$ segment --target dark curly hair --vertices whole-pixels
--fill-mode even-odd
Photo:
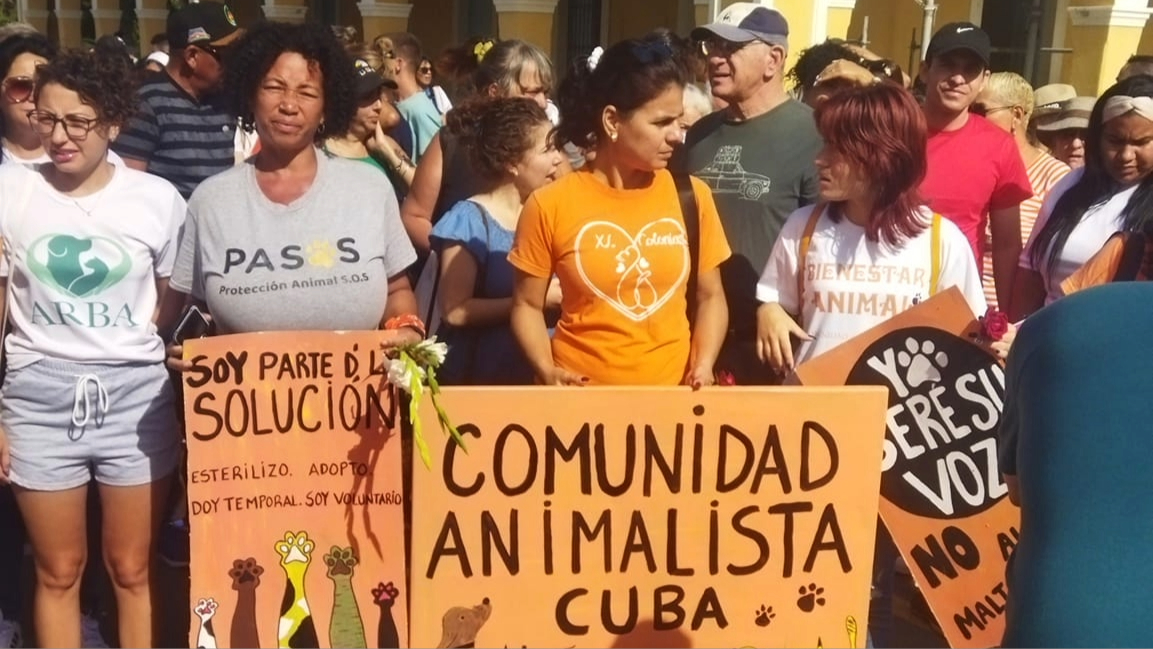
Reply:
[[[848,60],[856,62],[859,58],[855,53],[846,46],[845,42],[839,39],[829,39],[801,51],[794,66],[787,74],[787,78],[795,83],[796,87],[803,91],[811,88],[815,85],[817,76],[828,66],[836,60]]]
[[[243,128],[251,133],[255,125],[252,105],[260,85],[278,57],[287,52],[293,52],[318,65],[322,74],[324,107],[323,130],[318,130],[315,138],[318,142],[328,137],[346,132],[357,110],[357,103],[354,90],[356,79],[353,61],[329,28],[317,23],[292,24],[267,21],[262,21],[249,30],[237,43],[226,68],[225,91],[233,114],[240,116]]]
[[[106,125],[119,126],[125,124],[136,111],[136,78],[129,59],[113,53],[97,51],[90,53],[82,50],[71,49],[61,51],[46,64],[37,69],[34,101],[38,102],[43,88],[50,84],[56,84],[76,92],[83,102],[93,107],[100,121]]]
[[[488,99],[478,97],[447,112],[445,128],[455,136],[468,153],[470,163],[477,174],[489,182],[500,181],[506,174],[509,167],[517,164],[533,146],[532,133],[534,127],[543,124],[549,124],[548,116],[543,108],[532,99],[520,97]]]

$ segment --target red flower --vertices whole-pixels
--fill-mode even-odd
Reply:
[[[717,372],[716,379],[717,385],[726,386],[731,386],[736,385],[735,376],[730,372],[726,370],[721,370]]]
[[[983,318],[981,318],[983,333],[986,337],[995,342],[1000,340],[1005,336],[1009,329],[1009,319],[1005,314],[990,306]]]

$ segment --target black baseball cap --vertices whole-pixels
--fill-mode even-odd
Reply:
[[[396,83],[386,79],[378,72],[366,61],[358,58],[355,62],[355,69],[357,76],[355,90],[357,98],[363,98],[379,92],[381,88],[386,86],[396,88]]]
[[[730,42],[743,43],[758,40],[787,47],[789,31],[788,22],[781,13],[753,2],[737,2],[729,6],[717,16],[715,22],[694,29],[690,36],[695,40],[702,41],[714,36]]]
[[[189,45],[204,44],[214,46],[227,46],[242,34],[228,5],[207,0],[195,3],[190,3],[169,15],[166,26],[166,32],[170,47],[174,49],[181,49]]]
[[[991,43],[988,34],[975,24],[967,22],[954,22],[943,26],[935,34],[929,44],[926,54],[926,59],[930,61],[939,56],[955,51],[962,50],[971,52],[981,60],[985,67],[989,66],[991,51]]]

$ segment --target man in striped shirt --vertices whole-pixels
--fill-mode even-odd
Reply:
[[[173,183],[186,199],[203,180],[232,166],[235,162],[236,118],[216,99],[223,74],[222,60],[227,48],[241,33],[231,12],[226,5],[206,0],[198,3],[190,3],[169,17],[166,30],[170,48],[170,58],[164,72],[142,86],[139,91],[139,111],[125,127],[113,145],[114,150],[123,157],[127,166],[157,175]]]

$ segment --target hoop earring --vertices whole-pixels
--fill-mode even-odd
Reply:
[[[322,121],[319,125],[317,129],[317,134],[322,136],[325,132],[325,123]]]

